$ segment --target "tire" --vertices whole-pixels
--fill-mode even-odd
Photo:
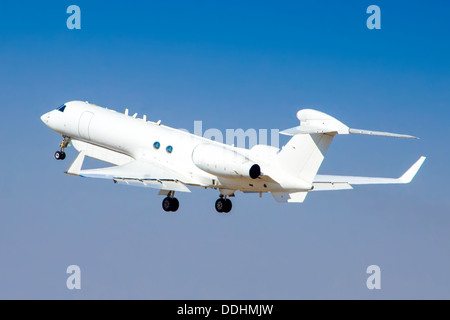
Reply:
[[[216,207],[217,212],[221,213],[224,212],[225,204],[225,203],[224,199],[221,199],[221,198],[217,200],[215,204],[215,209]]]
[[[223,212],[225,213],[229,213],[230,212],[232,208],[232,204],[231,200],[227,199],[223,200],[225,201],[225,204]]]
[[[66,157],[66,156],[65,152],[60,152],[61,157],[60,160],[64,160]]]
[[[62,155],[60,151],[56,151],[58,152],[55,152],[54,156],[56,160],[61,160]]]
[[[167,212],[171,211],[172,203],[172,199],[170,197],[166,197],[162,202],[162,206],[163,210]]]
[[[178,210],[179,206],[179,202],[177,198],[172,198],[171,201],[171,206],[170,211],[175,212]]]

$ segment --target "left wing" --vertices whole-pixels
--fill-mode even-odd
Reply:
[[[369,177],[347,176],[318,175],[317,174],[313,182],[313,191],[336,190],[352,189],[351,185],[366,184],[403,184],[410,183],[419,170],[426,158],[423,156],[410,167],[401,177],[397,178],[387,178]]]
[[[85,152],[81,151],[69,169],[66,173],[82,177],[106,179],[110,179],[117,183],[135,186],[155,188],[162,190],[168,190],[186,192],[191,192],[185,184],[198,184],[197,182],[154,161],[150,161],[141,159],[132,161],[122,165],[114,166],[105,168],[81,170],[85,156]]]

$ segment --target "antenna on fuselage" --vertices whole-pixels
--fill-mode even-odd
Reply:
[[[128,108],[126,108],[124,113],[127,117],[129,115],[129,111]]]

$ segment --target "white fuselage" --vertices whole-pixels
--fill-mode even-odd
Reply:
[[[220,143],[180,130],[118,112],[81,101],[73,101],[65,104],[65,111],[54,110],[43,115],[41,119],[51,129],[65,136],[82,141],[127,155],[135,159],[143,159],[156,162],[179,172],[189,178],[186,184],[220,189],[225,193],[230,194],[236,190],[259,192],[265,192],[281,190],[311,190],[311,185],[303,184],[297,180],[291,181],[290,177],[278,174],[277,182],[267,179],[253,179],[248,176],[248,168],[257,163],[264,173],[274,172],[273,167],[276,162],[277,148],[261,145],[256,146],[250,150],[230,146]]]

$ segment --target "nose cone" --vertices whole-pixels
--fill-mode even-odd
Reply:
[[[46,113],[41,116],[41,121],[45,123],[44,124],[48,125],[49,120],[50,118],[50,114],[48,113]]]

